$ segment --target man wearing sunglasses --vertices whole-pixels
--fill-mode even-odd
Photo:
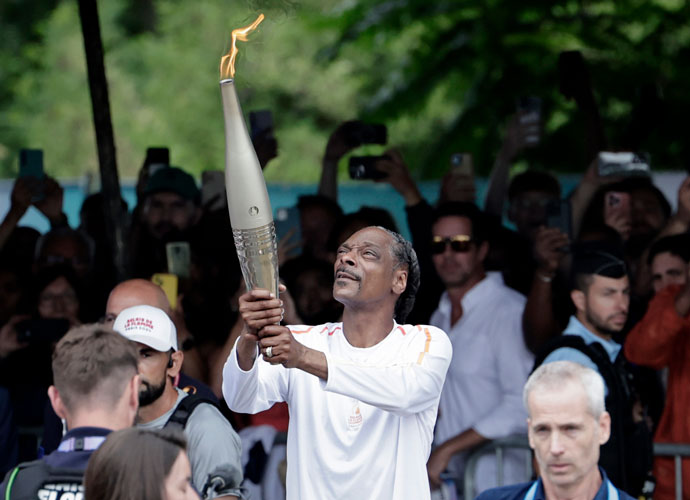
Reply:
[[[441,397],[434,442],[435,447],[426,466],[432,487],[440,486],[442,473],[447,470],[459,488],[463,472],[466,451],[485,441],[519,433],[526,433],[526,414],[522,405],[521,392],[533,363],[533,358],[524,345],[521,324],[525,297],[504,285],[500,273],[486,272],[483,264],[489,249],[482,214],[474,204],[454,202],[440,205],[435,212],[430,249],[436,271],[446,288],[429,323],[448,332],[453,348],[453,356]],[[494,456],[485,456],[478,464],[476,481],[478,492],[496,485],[496,462]],[[504,483],[524,480],[524,455],[519,452],[506,452],[504,463]]]

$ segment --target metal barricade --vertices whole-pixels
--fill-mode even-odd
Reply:
[[[680,443],[654,443],[654,457],[668,457],[672,456],[674,460],[675,500],[682,500],[683,494],[682,458],[690,458],[690,444]]]
[[[497,486],[503,486],[504,474],[503,468],[504,464],[504,451],[508,449],[530,449],[528,440],[526,435],[515,435],[490,441],[480,446],[471,452],[465,461],[464,478],[464,500],[471,500],[476,497],[475,486],[475,481],[477,465],[480,458],[491,453],[495,453],[497,468],[496,466]],[[525,467],[526,477],[532,476],[533,471],[531,454],[527,454],[526,457]]]

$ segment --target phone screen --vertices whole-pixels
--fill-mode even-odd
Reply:
[[[33,177],[40,180],[44,177],[43,154],[43,150],[37,149],[20,149],[19,166],[19,177]]]
[[[546,208],[546,226],[552,228],[556,228],[565,234],[572,239],[571,209],[570,202],[567,200],[550,201]]]

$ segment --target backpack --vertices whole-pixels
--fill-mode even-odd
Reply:
[[[5,489],[0,493],[2,500],[83,500],[84,496],[83,478],[84,470],[53,467],[41,459],[23,463],[8,472],[4,483]]]
[[[546,357],[557,349],[565,347],[576,349],[586,355],[596,366],[606,385],[608,392],[605,401],[606,409],[611,416],[611,435],[608,442],[601,446],[599,464],[606,472],[610,480],[619,488],[636,497],[640,494],[652,467],[653,455],[652,435],[646,423],[633,421],[633,405],[636,395],[632,389],[634,382],[628,366],[621,354],[613,364],[604,348],[598,343],[587,344],[580,336],[565,334],[549,342],[535,359],[533,371],[542,364]]]

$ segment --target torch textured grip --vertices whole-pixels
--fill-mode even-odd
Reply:
[[[278,264],[277,249],[274,222],[254,229],[232,229],[237,252],[243,276],[248,290],[259,288],[268,289],[278,298]]]

